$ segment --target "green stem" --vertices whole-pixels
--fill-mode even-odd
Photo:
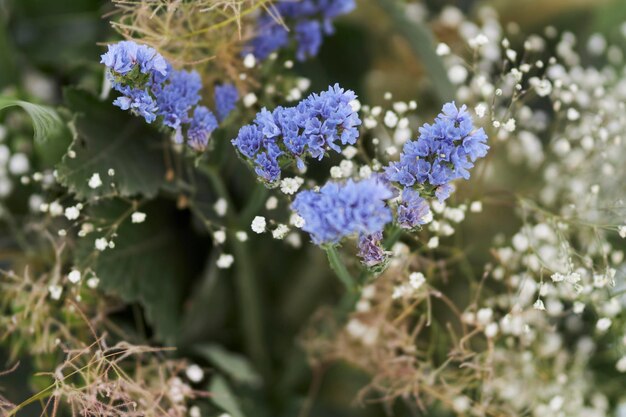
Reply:
[[[356,291],[357,287],[353,277],[351,275],[342,261],[337,251],[335,246],[328,245],[324,248],[327,254],[330,265],[333,270],[337,276],[347,289],[351,293]]]
[[[410,21],[407,17],[404,9],[397,0],[377,0],[380,7],[389,15],[398,31],[405,37],[416,56],[420,58],[432,81],[435,92],[439,99],[444,102],[450,101],[454,96],[454,89],[452,84],[447,77],[447,72],[440,58],[436,53],[434,47],[434,37],[426,24],[418,24]]]
[[[239,219],[240,223],[244,226],[249,224],[252,219],[259,211],[263,205],[265,201],[268,194],[268,190],[263,184],[257,183],[251,196],[247,204],[243,209],[240,214]]]
[[[385,249],[386,250],[390,250],[393,246],[400,238],[402,236],[403,232],[402,228],[399,227],[395,225],[393,226],[392,227],[391,234],[384,240],[383,245]]]

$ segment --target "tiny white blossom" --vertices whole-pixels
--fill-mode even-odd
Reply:
[[[439,237],[435,236],[434,236],[430,238],[427,244],[427,247],[431,249],[434,249],[438,247],[439,245]]]
[[[478,213],[482,212],[483,208],[482,202],[480,201],[475,201],[470,204],[470,211],[474,213]]]
[[[226,240],[226,235],[225,231],[221,230],[218,230],[213,233],[213,236],[215,240],[218,244],[223,244]]]
[[[272,236],[276,239],[284,239],[287,234],[290,231],[289,227],[283,224],[279,224],[272,232]]]
[[[10,173],[14,175],[21,175],[26,173],[30,168],[30,164],[27,156],[23,153],[15,153],[10,157],[9,162],[8,168]]]
[[[244,58],[243,63],[244,67],[251,69],[252,67],[253,69],[256,64],[256,60],[255,56],[251,53],[248,53]]]
[[[49,212],[51,216],[56,217],[62,215],[64,211],[63,206],[57,201],[53,201],[49,206]]]
[[[252,92],[247,94],[243,97],[243,103],[246,108],[252,107],[256,103],[258,99],[256,95]]]
[[[131,222],[134,223],[142,223],[145,221],[146,217],[146,213],[142,212],[133,212],[131,216]]]
[[[95,248],[100,251],[104,251],[109,245],[109,243],[106,238],[102,237],[104,238],[99,238],[95,240]]]
[[[623,225],[618,227],[618,233],[621,238],[626,238],[626,225]]]
[[[305,220],[301,216],[296,213],[292,213],[290,217],[290,224],[297,228],[302,228],[305,224]]]
[[[49,294],[50,292],[50,297],[54,300],[59,300],[63,291],[63,287],[58,285],[50,285],[48,288]]]
[[[111,169],[108,169],[107,174],[110,176],[114,176],[115,174],[115,170],[113,168],[109,168]]]
[[[204,377],[204,372],[201,367],[196,364],[192,364],[185,369],[185,373],[187,377],[190,381],[194,383],[198,383],[202,381]]]
[[[281,192],[288,195],[292,195],[296,193],[301,185],[303,184],[303,179],[298,177],[293,178],[285,178],[281,180],[280,185]]]
[[[354,158],[355,157],[358,151],[356,147],[349,145],[350,146],[346,146],[343,150],[342,153],[345,158],[350,159]]]
[[[271,196],[266,200],[265,207],[268,210],[273,210],[277,208],[278,204],[278,200],[275,196]]]
[[[94,173],[90,178],[88,181],[88,186],[93,189],[95,189],[103,185],[99,174],[98,173]]]
[[[388,110],[385,115],[384,120],[385,125],[389,128],[395,128],[397,124],[399,119],[395,112]]]
[[[289,233],[285,240],[285,242],[294,248],[299,249],[302,245],[302,241],[299,233],[294,232],[290,233]]]
[[[616,364],[616,368],[619,372],[624,373],[626,372],[626,356],[623,356],[618,360]]]
[[[262,216],[256,216],[253,220],[251,224],[251,229],[256,233],[260,234],[264,232],[265,232],[266,226],[266,219]]]
[[[81,279],[81,272],[77,270],[72,270],[68,275],[68,280],[72,283],[74,284],[78,283]]]
[[[504,130],[508,131],[509,132],[514,132],[516,128],[516,123],[515,119],[511,118],[505,122],[503,126]]]
[[[364,179],[368,178],[371,176],[372,172],[371,168],[369,166],[365,165],[359,169],[359,176]]]
[[[189,417],[202,417],[201,415],[201,411],[199,407],[195,405],[194,405],[189,408]]]
[[[338,166],[332,166],[330,170],[330,176],[335,179],[342,178],[343,173],[342,172],[341,168]]]
[[[450,47],[446,44],[441,42],[441,43],[438,44],[436,48],[436,54],[440,56],[444,56],[449,54],[451,52]]]
[[[94,289],[98,287],[100,281],[99,278],[98,278],[94,276],[94,277],[89,278],[87,281],[87,286],[92,289]]]
[[[533,307],[534,309],[539,310],[545,310],[545,306],[542,300],[541,299],[537,299],[534,304]]]
[[[484,333],[487,338],[492,338],[496,336],[498,332],[499,328],[498,324],[494,322],[489,324],[485,327]]]
[[[244,231],[237,231],[236,233],[236,237],[239,241],[244,242],[248,240],[248,236],[246,232]]]
[[[484,103],[479,103],[474,109],[476,114],[479,118],[483,118],[485,116],[487,109],[487,105]]]
[[[67,207],[64,212],[65,217],[69,220],[76,220],[80,215],[80,210],[75,206],[71,206],[73,207]]]
[[[231,267],[234,261],[234,257],[230,254],[221,254],[217,260],[216,263],[217,267],[221,269],[227,269]]]
[[[226,213],[228,208],[228,204],[224,198],[219,198],[213,206],[213,208],[218,216],[223,217]]]
[[[596,329],[600,331],[600,332],[604,332],[609,329],[612,324],[612,320],[609,318],[604,317],[599,319],[596,324]]]

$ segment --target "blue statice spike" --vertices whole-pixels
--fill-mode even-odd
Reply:
[[[417,140],[405,143],[399,161],[391,163],[385,170],[388,179],[405,187],[412,187],[419,183],[435,188],[437,197],[442,201],[448,198],[452,191],[450,182],[460,178],[469,179],[471,170],[476,160],[487,155],[489,147],[486,143],[487,136],[482,128],[475,129],[472,119],[465,106],[457,107],[453,101],[445,104],[433,124],[424,124],[419,130],[420,134]]]
[[[227,118],[230,113],[235,109],[237,101],[239,100],[239,93],[236,87],[230,83],[223,83],[225,84],[216,85],[214,91],[214,95],[215,107],[218,119],[222,121]]]
[[[427,216],[430,212],[429,206],[426,200],[420,196],[419,192],[410,188],[405,188],[402,192],[401,200],[398,205],[397,210],[397,221],[400,226],[405,229],[413,229],[426,223]]]
[[[330,149],[340,153],[343,146],[356,143],[359,135],[358,127],[362,122],[350,104],[356,97],[353,91],[343,89],[336,84],[320,94],[312,94],[294,107],[278,107],[272,112],[264,108],[257,114],[253,125],[242,128],[232,143],[244,157],[250,160],[257,170],[257,174],[266,182],[272,182],[280,178],[280,169],[277,160],[281,156],[286,162],[295,162],[299,170],[305,170],[304,160],[306,156],[321,160]],[[280,150],[279,154],[271,158],[267,156],[258,159],[256,155],[268,150],[270,146]]]
[[[158,108],[157,104],[150,94],[146,91],[141,89],[132,89],[128,87],[120,89],[123,95],[114,100],[113,104],[123,110],[130,110],[134,112],[138,115],[144,118],[147,123],[151,123],[156,119]]]
[[[113,89],[123,94],[112,103],[124,110],[128,110],[145,119],[148,124],[157,120],[161,125],[172,129],[174,143],[186,142],[192,148],[199,151],[205,150],[212,133],[218,126],[218,122],[214,114],[206,107],[200,105],[202,84],[200,75],[194,71],[176,70],[153,48],[130,41],[124,41],[108,46],[108,51],[101,56],[101,61],[107,68],[106,78],[111,81]],[[238,98],[238,92],[232,84],[225,84],[215,89],[217,110],[221,121],[233,109]],[[243,145],[241,152],[247,150],[251,158],[259,149]]]
[[[387,258],[387,254],[382,246],[383,233],[380,231],[373,234],[367,235],[360,235],[358,243],[358,256],[366,267],[373,267],[384,263]]]
[[[335,244],[345,237],[363,235],[371,235],[382,231],[386,225],[392,221],[392,213],[385,201],[393,196],[393,191],[383,182],[374,177],[356,182],[348,179],[345,183],[329,182],[321,188],[319,192],[307,190],[298,193],[291,206],[294,211],[304,219],[303,230],[309,232],[314,243],[319,244]]]
[[[160,88],[160,92],[157,96],[157,104],[159,108],[158,114],[163,117],[163,124],[177,130],[183,123],[189,123],[190,119],[189,112],[200,100],[200,91],[202,87],[200,76],[196,71],[191,72],[182,70],[180,71],[172,71],[166,83]]]
[[[332,21],[341,15],[351,12],[356,6],[354,0],[303,0],[299,1],[287,0],[279,0],[274,3],[274,9],[293,31],[289,32],[275,17],[266,12],[258,18],[256,35],[244,49],[244,54],[251,53],[259,60],[264,60],[272,53],[295,43],[296,47],[296,58],[300,61],[315,57],[318,53],[322,43],[324,34],[333,34],[333,28]]]
[[[201,151],[206,149],[211,134],[218,126],[217,120],[213,113],[205,106],[197,106],[194,111],[193,117],[187,132],[187,144],[196,150]]]
[[[123,41],[116,44],[109,45],[108,50],[101,58],[101,63],[118,75],[126,75],[136,67],[138,67],[140,72],[144,74],[158,73],[164,76],[167,74],[167,61],[153,48],[130,41]]]

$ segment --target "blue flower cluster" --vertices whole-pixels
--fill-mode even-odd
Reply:
[[[367,267],[373,267],[384,263],[387,258],[387,255],[382,245],[383,234],[381,230],[372,234],[360,236],[358,244],[358,255]]]
[[[340,152],[342,146],[356,143],[359,134],[358,127],[362,122],[350,104],[356,97],[353,91],[343,89],[336,84],[320,94],[312,94],[294,107],[277,107],[272,113],[264,108],[257,114],[253,124],[242,127],[237,137],[232,142],[242,156],[251,162],[258,176],[271,184],[280,178],[281,170],[279,159],[281,156],[285,162],[295,161],[297,167],[302,171],[305,167],[303,157],[309,156],[321,160],[329,149]]]
[[[170,64],[153,48],[130,41],[123,41],[109,46],[108,51],[101,56],[101,61],[108,69],[107,76],[113,88],[122,94],[112,103],[124,110],[130,110],[145,119],[147,123],[152,123],[159,117],[162,125],[173,129],[175,142],[184,143],[183,129],[186,129],[187,144],[197,150],[205,150],[211,134],[218,126],[217,120],[211,111],[206,107],[199,105],[202,84],[199,74],[194,71],[174,70]],[[226,85],[218,93],[216,88],[216,104],[221,119],[225,118],[234,108],[239,95],[234,87]]]
[[[324,34],[332,34],[334,30],[331,21],[341,15],[351,12],[355,7],[355,0],[303,0],[299,1],[283,0],[275,3],[275,10],[287,23],[291,27],[295,28],[293,39],[297,45],[296,52],[296,58],[300,61],[316,56],[321,46]],[[257,21],[257,35],[250,43],[246,53],[251,52],[258,59],[262,60],[268,57],[271,53],[289,45],[291,40],[289,33],[286,28],[268,13],[263,13]]]
[[[431,125],[425,124],[419,129],[420,135],[416,141],[409,141],[405,144],[399,161],[391,164],[386,168],[386,174],[389,180],[398,183],[404,187],[413,187],[421,184],[423,191],[430,192],[434,190],[436,195],[440,200],[444,200],[449,196],[453,189],[450,182],[459,178],[468,179],[470,175],[468,170],[473,167],[476,160],[485,156],[490,146],[486,145],[487,137],[482,128],[475,130],[472,119],[464,105],[458,109],[453,101],[444,105],[442,111]]]
[[[341,183],[329,182],[318,191],[306,190],[298,193],[291,206],[293,210],[304,219],[303,229],[311,234],[313,242],[317,244],[335,244],[345,237],[354,235],[363,236],[368,236],[382,231],[387,223],[392,222],[392,212],[385,202],[393,196],[393,191],[383,182],[374,177],[356,182],[349,180],[342,184]]]
[[[216,85],[214,91],[214,97],[216,112],[220,121],[223,121],[235,109],[239,96],[238,89],[232,84],[226,83],[224,84]]]

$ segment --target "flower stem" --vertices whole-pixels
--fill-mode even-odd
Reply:
[[[357,288],[356,284],[353,278],[342,261],[337,251],[335,246],[328,245],[324,248],[327,254],[330,265],[333,270],[349,292],[355,292]]]

